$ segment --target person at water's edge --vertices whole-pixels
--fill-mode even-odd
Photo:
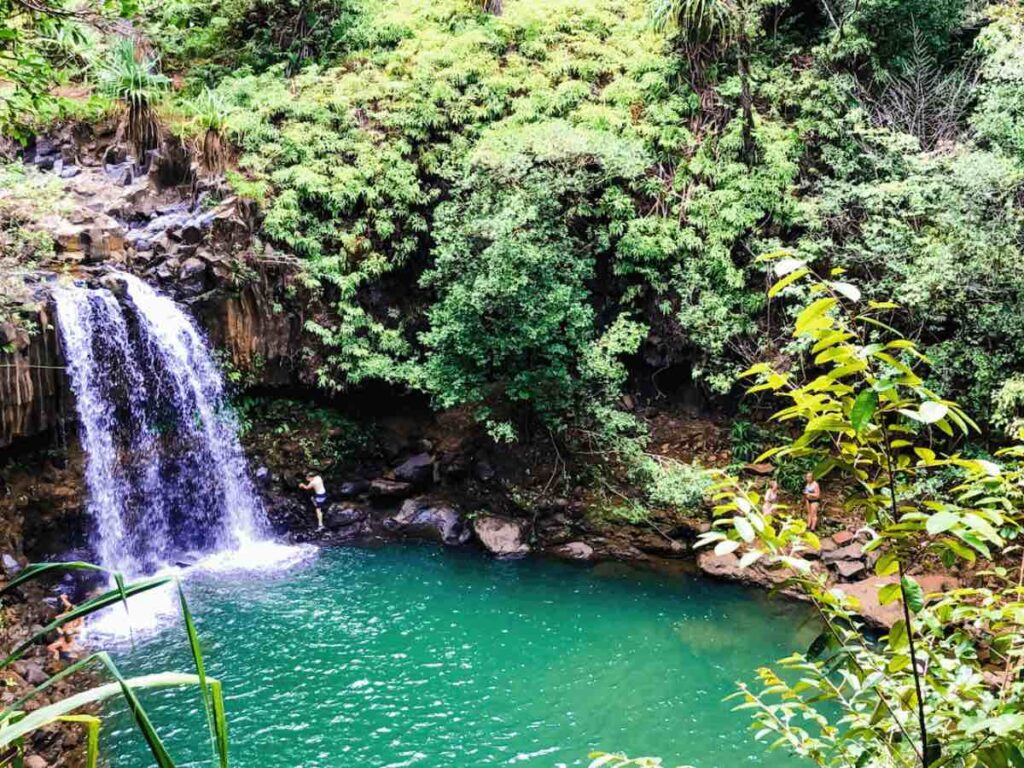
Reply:
[[[312,492],[311,500],[317,517],[317,529],[322,530],[324,526],[323,523],[323,507],[327,500],[327,495],[325,486],[322,477],[313,470],[309,470],[306,474],[306,483],[300,484],[299,486],[301,490]]]
[[[812,472],[808,472],[805,476],[805,485],[803,492],[807,516],[807,520],[808,526],[811,531],[815,531],[818,524],[818,517],[820,505],[821,489]]]

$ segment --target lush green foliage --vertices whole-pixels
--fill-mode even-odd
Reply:
[[[946,0],[697,1],[514,0],[491,7],[467,0],[293,0],[284,4],[250,0],[177,0],[144,5],[139,19],[164,65],[182,76],[174,107],[199,134],[205,164],[219,174],[230,155],[238,161],[227,175],[240,193],[259,199],[265,212],[261,237],[300,258],[307,282],[321,300],[306,326],[324,387],[335,390],[376,379],[428,391],[440,407],[468,405],[498,434],[509,437],[532,418],[557,431],[593,427],[596,407],[607,417],[618,396],[587,371],[594,351],[619,322],[631,322],[630,345],[618,344],[617,359],[636,363],[642,344],[652,365],[687,367],[708,395],[728,395],[737,372],[758,359],[794,353],[786,307],[764,297],[765,270],[754,257],[779,246],[796,247],[820,269],[844,266],[869,296],[893,296],[904,309],[891,320],[934,359],[930,382],[959,397],[987,426],[995,417],[993,398],[1024,367],[1024,338],[1014,318],[1020,314],[1024,123],[1024,13],[1017,2]],[[110,93],[148,110],[160,78],[147,61],[115,45],[108,66],[95,70]],[[613,432],[636,431],[616,415]]]
[[[1020,242],[1020,169],[1015,147],[1021,16],[1013,8],[970,9],[960,1],[824,3],[817,14],[799,14],[785,2],[667,3],[649,9],[613,0],[507,3],[499,16],[459,0],[307,7],[329,39],[304,59],[320,62],[286,78],[291,65],[263,38],[241,35],[240,19],[259,16],[270,30],[281,24],[257,5],[167,5],[149,16],[173,58],[187,50],[208,61],[246,49],[250,67],[213,81],[227,136],[241,148],[238,183],[266,201],[265,236],[305,259],[307,277],[332,307],[307,326],[323,350],[322,384],[338,388],[375,378],[425,389],[443,406],[469,404],[505,435],[523,406],[553,427],[574,422],[587,398],[586,352],[622,313],[647,326],[670,364],[689,365],[708,391],[726,393],[740,368],[784,342],[785,317],[763,300],[764,270],[750,256],[780,243],[796,242],[809,257],[848,267],[871,294],[896,296],[907,309],[896,321],[936,357],[935,379],[986,416],[992,394],[1021,363],[1024,341],[1012,323],[1020,293],[1013,257]],[[918,137],[900,113],[923,64],[956,73],[969,53],[980,63],[972,119],[979,139],[923,155],[919,142],[962,135],[964,114],[931,114]],[[748,73],[734,70],[735,41],[741,40]],[[980,19],[989,22],[975,47],[970,38]],[[211,69],[200,66],[191,73],[211,81]],[[218,23],[192,24],[190,13]]]
[[[0,137],[26,141],[41,127],[65,113],[69,101],[54,93],[54,86],[79,71],[87,64],[92,46],[88,43],[91,30],[107,27],[113,20],[133,15],[138,8],[132,0],[89,0],[73,3],[62,0],[1,0],[0,5]]]

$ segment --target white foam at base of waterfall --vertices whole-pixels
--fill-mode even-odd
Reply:
[[[248,575],[262,579],[295,567],[314,558],[319,550],[313,544],[292,545],[267,540],[251,542],[239,548],[212,552],[188,566],[174,565],[166,566],[152,576],[172,578],[170,583],[129,598],[127,608],[121,603],[91,616],[87,624],[84,639],[90,643],[115,643],[139,636],[145,636],[181,619],[181,609],[175,580],[183,583],[208,573]]]

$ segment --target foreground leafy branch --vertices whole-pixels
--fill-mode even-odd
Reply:
[[[87,729],[87,765],[92,768],[98,765],[100,719],[92,715],[75,713],[79,709],[121,696],[125,699],[136,726],[145,739],[158,768],[173,768],[174,763],[138,697],[136,691],[157,688],[195,686],[199,688],[210,731],[211,743],[217,763],[221,768],[228,767],[227,728],[221,682],[207,675],[197,632],[182,589],[172,577],[151,578],[135,583],[126,583],[122,574],[83,562],[32,564],[0,590],[1,597],[26,584],[61,571],[90,571],[108,574],[115,587],[62,614],[11,651],[0,664],[0,671],[7,668],[50,634],[70,623],[120,603],[127,609],[129,597],[158,588],[176,586],[196,674],[164,673],[125,679],[109,655],[102,651],[75,662],[37,686],[26,695],[0,710],[0,750],[14,748],[20,760],[24,755],[26,737],[41,728],[56,722],[77,723]],[[77,673],[102,671],[114,678],[113,682],[97,685],[29,712],[24,711],[25,705],[59,682]]]
[[[784,586],[808,597],[825,629],[807,653],[796,653],[758,672],[760,686],[739,685],[736,709],[750,711],[757,737],[820,766],[908,767],[1024,765],[1024,684],[1019,680],[1024,649],[1024,560],[1013,541],[1020,533],[1023,506],[1021,448],[1006,448],[994,461],[941,450],[977,429],[963,409],[926,386],[927,358],[890,326],[895,304],[863,301],[857,287],[841,280],[841,270],[822,276],[785,252],[770,256],[777,279],[769,294],[806,297],[806,304],[794,318],[793,335],[804,363],[784,371],[763,362],[743,374],[754,381],[748,392],[767,392],[785,403],[773,418],[799,430],[789,443],[765,452],[758,461],[785,457],[813,459],[816,477],[833,476],[833,484],[848,489],[846,508],[862,516],[870,539],[864,549],[874,561],[879,604],[899,603],[901,618],[878,640],[860,621],[857,601],[832,584],[815,561],[821,543],[805,522],[778,506],[766,511],[756,487],[721,473],[713,489],[715,524],[697,543],[723,555],[735,553],[741,567],[759,567],[781,574]],[[913,573],[940,564],[947,568],[974,568],[977,585],[928,596]]]

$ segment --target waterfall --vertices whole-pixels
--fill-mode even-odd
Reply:
[[[233,413],[226,406],[223,382],[208,345],[193,321],[172,301],[133,276],[118,275],[125,292],[121,302],[109,290],[72,287],[55,291],[58,322],[69,379],[75,398],[82,445],[86,455],[87,508],[93,522],[93,545],[101,565],[135,575],[152,572],[166,565],[216,551],[241,549],[265,537],[265,516],[250,480]]]

